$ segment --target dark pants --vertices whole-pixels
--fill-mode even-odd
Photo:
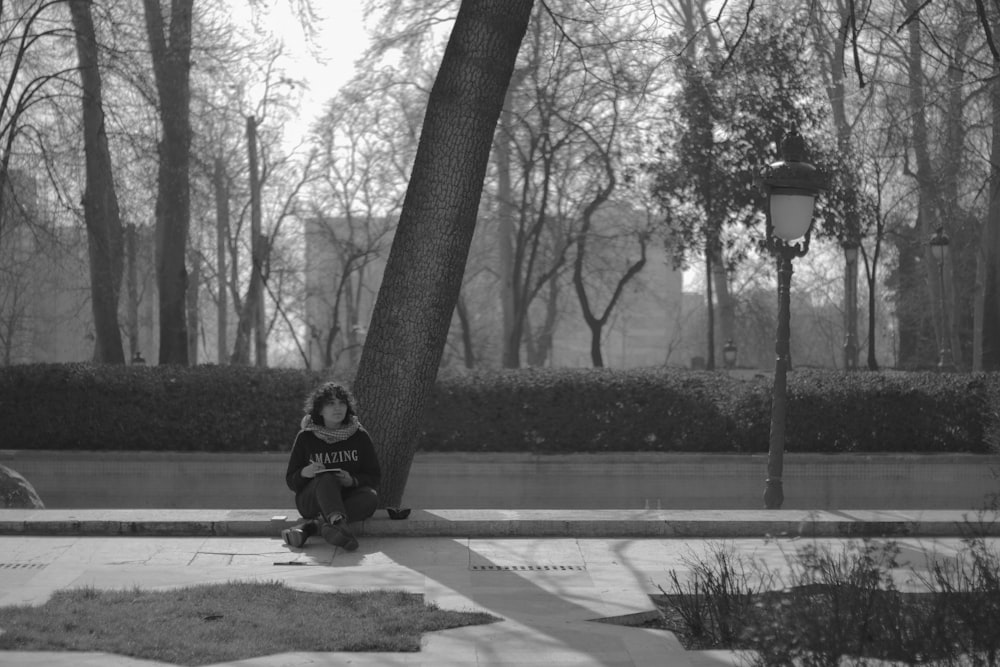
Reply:
[[[297,508],[302,516],[307,519],[320,519],[338,513],[345,515],[349,523],[361,521],[372,516],[377,508],[378,498],[376,491],[366,486],[345,488],[341,485],[334,474],[324,474],[315,476],[295,498]]]

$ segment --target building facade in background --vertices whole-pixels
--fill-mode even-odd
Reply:
[[[14,170],[11,174],[0,222],[0,360],[4,364],[85,362],[93,359],[95,339],[91,301],[87,234],[82,224],[65,224],[44,204],[34,179]],[[127,276],[123,276],[120,318],[128,358],[133,358],[137,352],[148,358],[155,352],[156,318],[154,281],[152,277],[152,238],[149,231],[136,231],[134,320],[128,313]]]

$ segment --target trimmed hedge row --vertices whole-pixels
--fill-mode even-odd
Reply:
[[[84,364],[20,365],[0,369],[0,419],[3,448],[12,449],[175,451],[285,451],[290,448],[297,431],[305,396],[326,377],[301,370],[261,369],[244,367],[110,366]]]
[[[491,371],[440,377],[420,433],[422,447],[442,450],[563,452],[670,451],[718,453],[767,452],[769,438],[772,379],[761,374],[747,381],[721,373],[656,368],[632,370],[586,369]],[[841,453],[876,452],[966,452],[977,453],[1000,452],[996,445],[1000,438],[1000,374],[877,373],[800,370],[788,374],[787,451]]]
[[[630,370],[582,369],[493,370],[442,374],[434,386],[415,434],[422,451],[535,452],[539,453],[657,451],[733,453],[767,451],[772,387],[770,377],[734,378],[721,373],[651,368]],[[0,369],[0,448],[167,451],[288,451],[296,433],[305,396],[328,375],[317,371],[206,366],[192,368],[67,364],[14,366]],[[825,452],[1000,453],[1000,374],[875,373],[798,370],[789,374],[786,449],[791,452]]]

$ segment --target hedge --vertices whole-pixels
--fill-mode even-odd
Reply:
[[[629,370],[593,369],[540,369],[443,372],[436,381],[414,433],[418,449],[425,451],[519,452],[551,453],[636,451],[689,452],[766,452],[768,444],[772,380],[763,374],[747,379],[716,372],[648,368]],[[0,449],[287,452],[297,432],[305,397],[313,387],[330,378],[321,371],[216,366],[180,367],[49,364],[0,368]],[[786,451],[829,452],[1000,453],[1000,374],[879,373],[796,370],[789,374]]]
[[[656,368],[632,370],[585,369],[488,371],[439,377],[420,434],[421,448],[461,451],[603,452],[614,451],[767,452],[769,438],[772,379],[761,374],[748,380],[731,377],[724,373]],[[839,453],[880,452],[1000,452],[997,446],[1000,374],[879,373],[800,370],[788,374],[787,451]]]

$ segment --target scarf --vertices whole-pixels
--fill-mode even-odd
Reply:
[[[347,424],[335,429],[331,429],[314,423],[308,414],[303,417],[300,428],[303,430],[312,432],[320,439],[328,444],[332,444],[346,439],[353,435],[361,426],[359,421],[356,415],[352,415]]]

